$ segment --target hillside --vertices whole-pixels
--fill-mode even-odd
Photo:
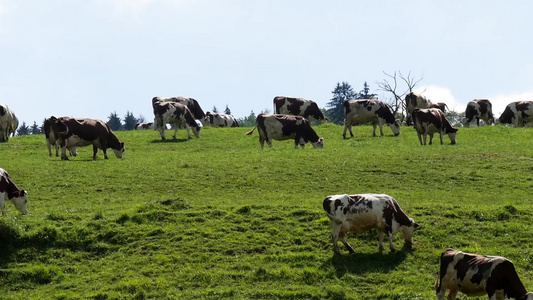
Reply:
[[[533,270],[531,266],[533,226],[533,132],[531,128],[511,128],[500,126],[460,129],[454,146],[446,136],[443,145],[420,146],[413,128],[403,127],[399,137],[393,137],[389,128],[384,128],[385,136],[373,138],[371,126],[354,127],[355,139],[342,140],[342,127],[328,124],[314,128],[325,140],[324,149],[294,149],[293,141],[274,142],[274,147],[261,151],[256,131],[251,137],[244,134],[251,128],[202,129],[201,138],[186,140],[185,130],[178,131],[178,140],[161,141],[156,131],[118,132],[117,136],[125,143],[126,151],[122,160],[115,158],[111,150],[107,162],[100,151],[97,161],[92,161],[92,147],[78,148],[79,156],[67,161],[48,155],[44,136],[21,136],[0,145],[0,167],[6,169],[18,186],[29,192],[28,215],[22,217],[11,203],[6,203],[7,216],[0,218],[0,299],[408,299],[435,299],[433,288],[440,253],[449,246],[464,251],[506,256],[513,261],[526,288],[533,292]],[[422,225],[414,237],[414,251],[390,254],[388,246],[382,254],[378,252],[377,232],[373,231],[347,237],[357,254],[351,255],[341,246],[342,256],[333,256],[328,220],[321,207],[325,196],[344,193],[386,193],[396,198],[404,211]],[[399,233],[394,239],[398,249],[404,244]]]

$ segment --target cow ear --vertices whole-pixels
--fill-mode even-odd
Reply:
[[[417,228],[421,225],[418,223],[414,222],[414,225],[413,223],[414,228]]]
[[[19,193],[19,197],[22,197],[26,195],[28,193],[24,190],[20,190]]]

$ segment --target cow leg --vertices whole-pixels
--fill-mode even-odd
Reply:
[[[442,146],[443,144],[443,131],[440,131],[440,142]]]
[[[333,221],[331,221],[331,233],[333,245],[333,252],[340,255],[340,251],[338,245],[338,241],[341,228],[341,224],[339,224]]]
[[[263,138],[262,139],[260,135],[259,139],[262,151],[264,149],[264,145],[265,141]]]
[[[5,208],[5,199],[6,193],[0,193],[0,206],[2,211],[2,215],[4,216],[6,215]]]
[[[422,138],[422,136],[419,132],[418,134],[418,138],[420,142],[420,145],[423,145]]]
[[[66,142],[64,146],[62,144],[61,149],[61,160],[69,160],[67,155],[66,152]]]
[[[384,249],[383,243],[384,233],[383,231],[379,231],[379,252],[382,252]]]
[[[350,136],[353,137],[354,137],[351,127],[352,127],[350,123],[349,125],[346,121],[345,123],[345,126],[343,134],[343,138],[346,139],[346,134],[347,130],[349,130]]]
[[[159,132],[162,139],[162,140],[166,140],[165,135],[165,125],[161,126],[158,126],[157,129]]]
[[[96,160],[97,158],[98,147],[94,145],[93,146],[93,160]],[[105,150],[103,150],[104,152],[104,157],[106,156],[105,154]]]
[[[432,133],[428,135],[430,136],[429,146],[430,145],[432,145],[433,135],[435,134]]]
[[[178,124],[175,124],[175,128],[173,136],[173,139],[176,139],[177,133],[179,127]],[[188,135],[189,133],[189,138],[191,138],[189,132],[187,128]]]
[[[451,289],[448,295],[448,300],[456,300],[457,295],[458,291],[453,290],[455,291],[453,291]],[[444,299],[443,297],[442,299]]]
[[[389,239],[390,248],[391,252],[395,252],[397,251],[393,243],[393,236],[392,232],[388,232],[387,234]]]
[[[376,131],[377,123],[375,122],[371,123],[373,124],[373,137],[376,137]]]
[[[427,145],[427,133],[423,133],[423,145]],[[430,143],[431,145],[431,141],[430,139]]]

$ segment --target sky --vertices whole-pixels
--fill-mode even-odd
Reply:
[[[377,82],[387,79],[386,73],[400,72],[421,80],[414,89],[436,102],[445,102],[451,110],[462,112],[469,100],[485,98],[493,102],[493,111],[497,117],[509,102],[533,99],[533,1],[465,0],[430,1],[284,0],[0,0],[0,104],[7,104],[27,126],[51,116],[89,117],[106,121],[113,111],[122,117],[128,112],[149,122],[153,120],[151,100],[154,96],[183,96],[197,99],[204,111],[223,110],[227,105],[236,118],[272,109],[272,99],[276,96],[299,97],[316,101],[320,107],[326,107],[338,82],[347,82],[357,91],[362,90],[365,80],[382,101],[390,101],[391,93],[378,90]],[[407,88],[399,81],[398,93]]]

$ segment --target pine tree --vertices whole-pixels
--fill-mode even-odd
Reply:
[[[218,113],[218,108],[217,110],[216,106],[214,106],[212,112],[214,113]]]
[[[34,122],[33,124],[30,128],[30,132],[32,135],[41,134],[41,130],[40,128],[35,121]]]
[[[332,122],[336,124],[344,124],[344,103],[346,100],[355,99],[357,98],[358,94],[354,92],[352,86],[347,82],[337,83],[337,84],[334,90],[332,91],[333,97],[326,105],[330,109],[327,109],[327,115]]]
[[[237,119],[237,121],[241,127],[254,127],[256,124],[256,118],[255,114],[252,110],[249,116],[242,118]]]
[[[227,104],[226,107],[224,111],[225,114],[230,115],[231,115],[231,111],[228,106]]]
[[[116,112],[117,111],[115,111],[108,116],[108,121],[107,123],[111,130],[116,131],[120,130],[122,126],[121,121]]]
[[[138,119],[134,117],[133,113],[132,113],[128,111],[124,117],[124,121],[123,126],[124,130],[131,130],[135,129],[135,125],[138,123]]]
[[[24,121],[21,126],[17,129],[17,135],[21,136],[24,135],[28,135],[30,133],[30,129],[26,124]]]
[[[357,99],[377,99],[377,94],[371,94],[369,93],[370,89],[369,86],[365,80],[363,90],[360,91],[358,95]]]

